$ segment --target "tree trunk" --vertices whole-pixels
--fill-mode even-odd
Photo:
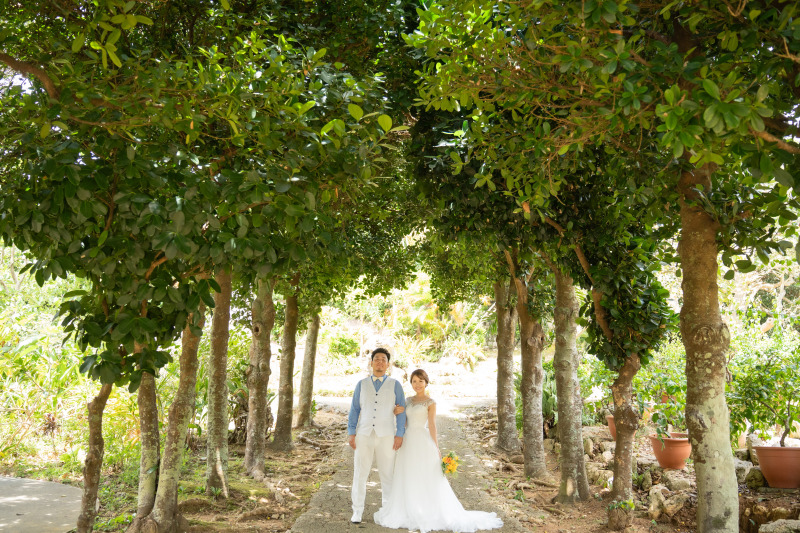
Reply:
[[[511,304],[512,290],[510,281],[508,286],[502,281],[498,281],[494,284],[496,315],[498,332],[496,337],[498,374],[497,378],[498,430],[496,447],[500,450],[507,453],[519,453],[521,446],[516,426],[516,416],[513,365],[513,352],[515,341],[515,328],[517,320],[517,314],[516,307]]]
[[[250,372],[247,376],[247,441],[244,452],[244,467],[247,474],[260,481],[264,478],[264,464],[266,460],[267,438],[271,418],[267,396],[272,355],[270,336],[275,325],[275,304],[272,298],[272,281],[259,279],[257,283],[256,296],[253,300],[252,312],[253,322],[253,340],[250,346]]]
[[[272,281],[258,279],[257,284],[257,293],[252,305],[252,343],[250,351],[250,366],[247,378],[248,392],[248,411],[246,444],[244,464],[246,472],[257,480],[263,479],[266,453],[267,437],[269,426],[268,383],[271,372],[270,366],[271,354],[270,336],[274,326],[275,312]]]
[[[89,444],[83,470],[84,484],[81,506],[81,512],[77,521],[77,533],[91,533],[95,521],[101,469],[104,453],[104,440],[102,434],[102,422],[103,412],[112,389],[113,384],[103,384],[96,397],[88,405]]]
[[[227,357],[230,322],[230,311],[232,287],[231,272],[227,269],[217,273],[216,280],[222,290],[214,295],[215,305],[212,318],[210,354],[208,368],[209,375],[208,386],[208,416],[207,439],[206,495],[219,495],[225,498],[229,496],[227,479],[228,459],[228,414]]]
[[[635,353],[626,359],[617,376],[612,386],[612,391],[614,406],[614,420],[616,427],[616,441],[614,459],[614,472],[612,498],[617,501],[624,501],[631,500],[633,496],[632,474],[634,465],[633,459],[635,433],[638,428],[639,416],[633,402],[633,392],[632,381],[641,366],[639,355]],[[630,523],[632,510],[620,508],[615,510],[609,509],[608,529],[620,531],[625,529]]]
[[[632,479],[633,465],[633,452],[635,433],[639,426],[639,415],[633,403],[633,392],[632,381],[642,364],[637,353],[627,357],[612,386],[612,393],[614,405],[614,421],[616,428],[616,438],[614,472],[612,496],[615,500],[630,500],[633,495]]]
[[[686,419],[693,452],[698,493],[697,526],[699,532],[737,532],[739,518],[737,485],[729,437],[729,413],[725,398],[726,362],[725,353],[730,343],[730,333],[720,314],[717,280],[718,271],[716,234],[719,224],[695,202],[699,196],[693,189],[700,184],[705,192],[711,190],[714,165],[706,165],[698,170],[684,172],[679,183],[681,227],[679,254],[681,259],[683,303],[680,313],[680,328],[686,355],[687,398]]]
[[[299,394],[298,415],[296,427],[313,426],[312,410],[313,394],[313,386],[318,335],[320,327],[320,312],[315,312],[309,325],[306,337],[303,366]]]
[[[187,528],[185,522],[177,511],[178,478],[188,427],[194,408],[198,363],[198,353],[200,337],[192,332],[191,328],[187,325],[183,332],[179,365],[180,371],[178,387],[168,415],[165,446],[160,467],[156,498],[152,514],[142,519],[137,518],[127,529],[127,533],[177,533]],[[203,319],[201,318],[197,327],[202,331]],[[198,313],[202,314],[205,310],[201,308]]]
[[[137,395],[140,429],[140,441],[141,445],[138,497],[136,517],[141,518],[146,517],[152,511],[155,500],[160,456],[159,418],[157,402],[155,377],[147,372],[143,372]],[[140,350],[141,348],[138,344],[135,349]]]
[[[590,494],[584,461],[582,434],[582,403],[577,375],[579,357],[576,345],[577,333],[576,316],[578,312],[578,305],[572,278],[561,271],[557,266],[551,265],[556,281],[556,294],[554,318],[555,332],[555,344],[554,365],[557,390],[558,424],[558,433],[561,446],[560,466],[561,470],[561,479],[557,501],[561,503],[570,503],[587,499]]]
[[[521,382],[521,390],[523,409],[523,451],[525,477],[537,479],[548,478],[544,447],[542,403],[544,371],[542,364],[542,354],[545,337],[541,323],[530,315],[528,308],[528,288],[524,279],[515,278],[517,293],[517,312],[520,326],[522,371]]]
[[[292,447],[293,387],[293,376],[296,342],[296,336],[299,318],[297,296],[294,292],[286,298],[285,318],[281,346],[280,383],[279,387],[278,410],[272,447],[277,450],[289,451]],[[296,280],[292,286],[296,286]],[[295,280],[299,279],[296,275]]]

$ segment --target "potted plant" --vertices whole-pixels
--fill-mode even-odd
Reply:
[[[684,367],[685,356],[682,345],[676,340],[667,345],[656,361],[641,372],[640,381],[636,384],[639,404],[643,411],[649,411],[652,424],[655,426],[656,433],[649,436],[654,454],[662,468],[683,469],[691,453],[691,445],[686,432],[685,413],[686,382]]]
[[[761,346],[748,357],[743,358],[732,365],[733,380],[729,386],[727,397],[731,415],[732,435],[745,431],[757,433],[759,437],[768,440],[773,437],[776,427],[780,435],[779,446],[754,446],[762,473],[771,487],[782,488],[800,488],[800,447],[786,447],[786,439],[795,424],[800,418],[800,352],[795,333],[776,331],[770,343]]]
[[[656,434],[649,435],[654,454],[661,468],[681,469],[685,468],[686,460],[691,456],[691,444],[688,438],[688,434],[685,430],[685,400],[679,401],[676,395],[670,394],[671,398],[665,403],[656,404],[653,408],[652,419],[656,429]],[[681,397],[685,399],[685,388]]]

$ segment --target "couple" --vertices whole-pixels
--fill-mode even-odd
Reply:
[[[414,529],[424,533],[431,530],[441,530],[463,533],[502,527],[503,523],[494,513],[465,510],[453,492],[442,471],[435,424],[436,403],[424,393],[429,380],[425,371],[418,369],[411,373],[411,386],[416,394],[406,402],[402,387],[398,381],[386,375],[390,358],[389,352],[382,347],[372,351],[372,375],[359,382],[355,389],[348,420],[349,445],[355,450],[352,495],[353,515],[350,522],[361,523],[364,508],[367,481],[375,456],[381,481],[382,495],[382,507],[374,516],[375,523],[385,527]]]

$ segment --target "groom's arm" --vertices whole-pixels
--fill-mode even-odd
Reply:
[[[396,437],[403,437],[406,429],[406,413],[405,412],[396,415]],[[406,406],[406,402],[402,386],[399,381],[395,381],[395,404],[405,407]]]
[[[360,382],[356,386],[352,399],[348,419],[348,433],[350,446],[355,450],[355,436],[360,413]]]

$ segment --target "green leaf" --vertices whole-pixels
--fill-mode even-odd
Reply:
[[[562,155],[566,154],[569,150],[570,149],[570,145],[568,143],[567,145],[563,145],[558,151],[558,155]]]
[[[360,106],[350,103],[352,104],[348,104],[348,111],[353,118],[358,121],[364,116],[364,112]]]
[[[39,134],[41,138],[45,138],[50,135],[51,130],[51,126],[49,122],[45,122],[40,129]]]
[[[128,160],[132,161],[134,160],[136,151],[134,146],[132,145],[128,145],[126,151],[126,153]]]
[[[718,87],[712,80],[705,78],[707,79],[703,79],[702,84],[705,91],[716,100],[720,100],[720,92]]]
[[[390,131],[392,127],[392,119],[387,115],[383,114],[378,117],[378,123],[385,133]]]
[[[73,53],[78,53],[83,47],[85,43],[86,35],[83,33],[79,33],[75,38],[72,43],[71,49]]]
[[[788,188],[794,188],[794,179],[792,175],[784,169],[779,167],[775,167],[772,172],[775,179],[782,185]]]
[[[222,7],[225,11],[229,11],[230,9],[230,5],[228,0],[220,0]]]
[[[114,51],[113,51],[109,48],[107,51],[109,57],[115,65],[120,69],[122,65],[120,60]]]
[[[761,155],[759,166],[762,173],[766,175],[771,175],[773,171],[773,166],[772,162],[767,154],[765,153]]]
[[[316,105],[315,101],[312,100],[307,102],[301,106],[298,112],[298,114],[302,116],[304,114]]]

